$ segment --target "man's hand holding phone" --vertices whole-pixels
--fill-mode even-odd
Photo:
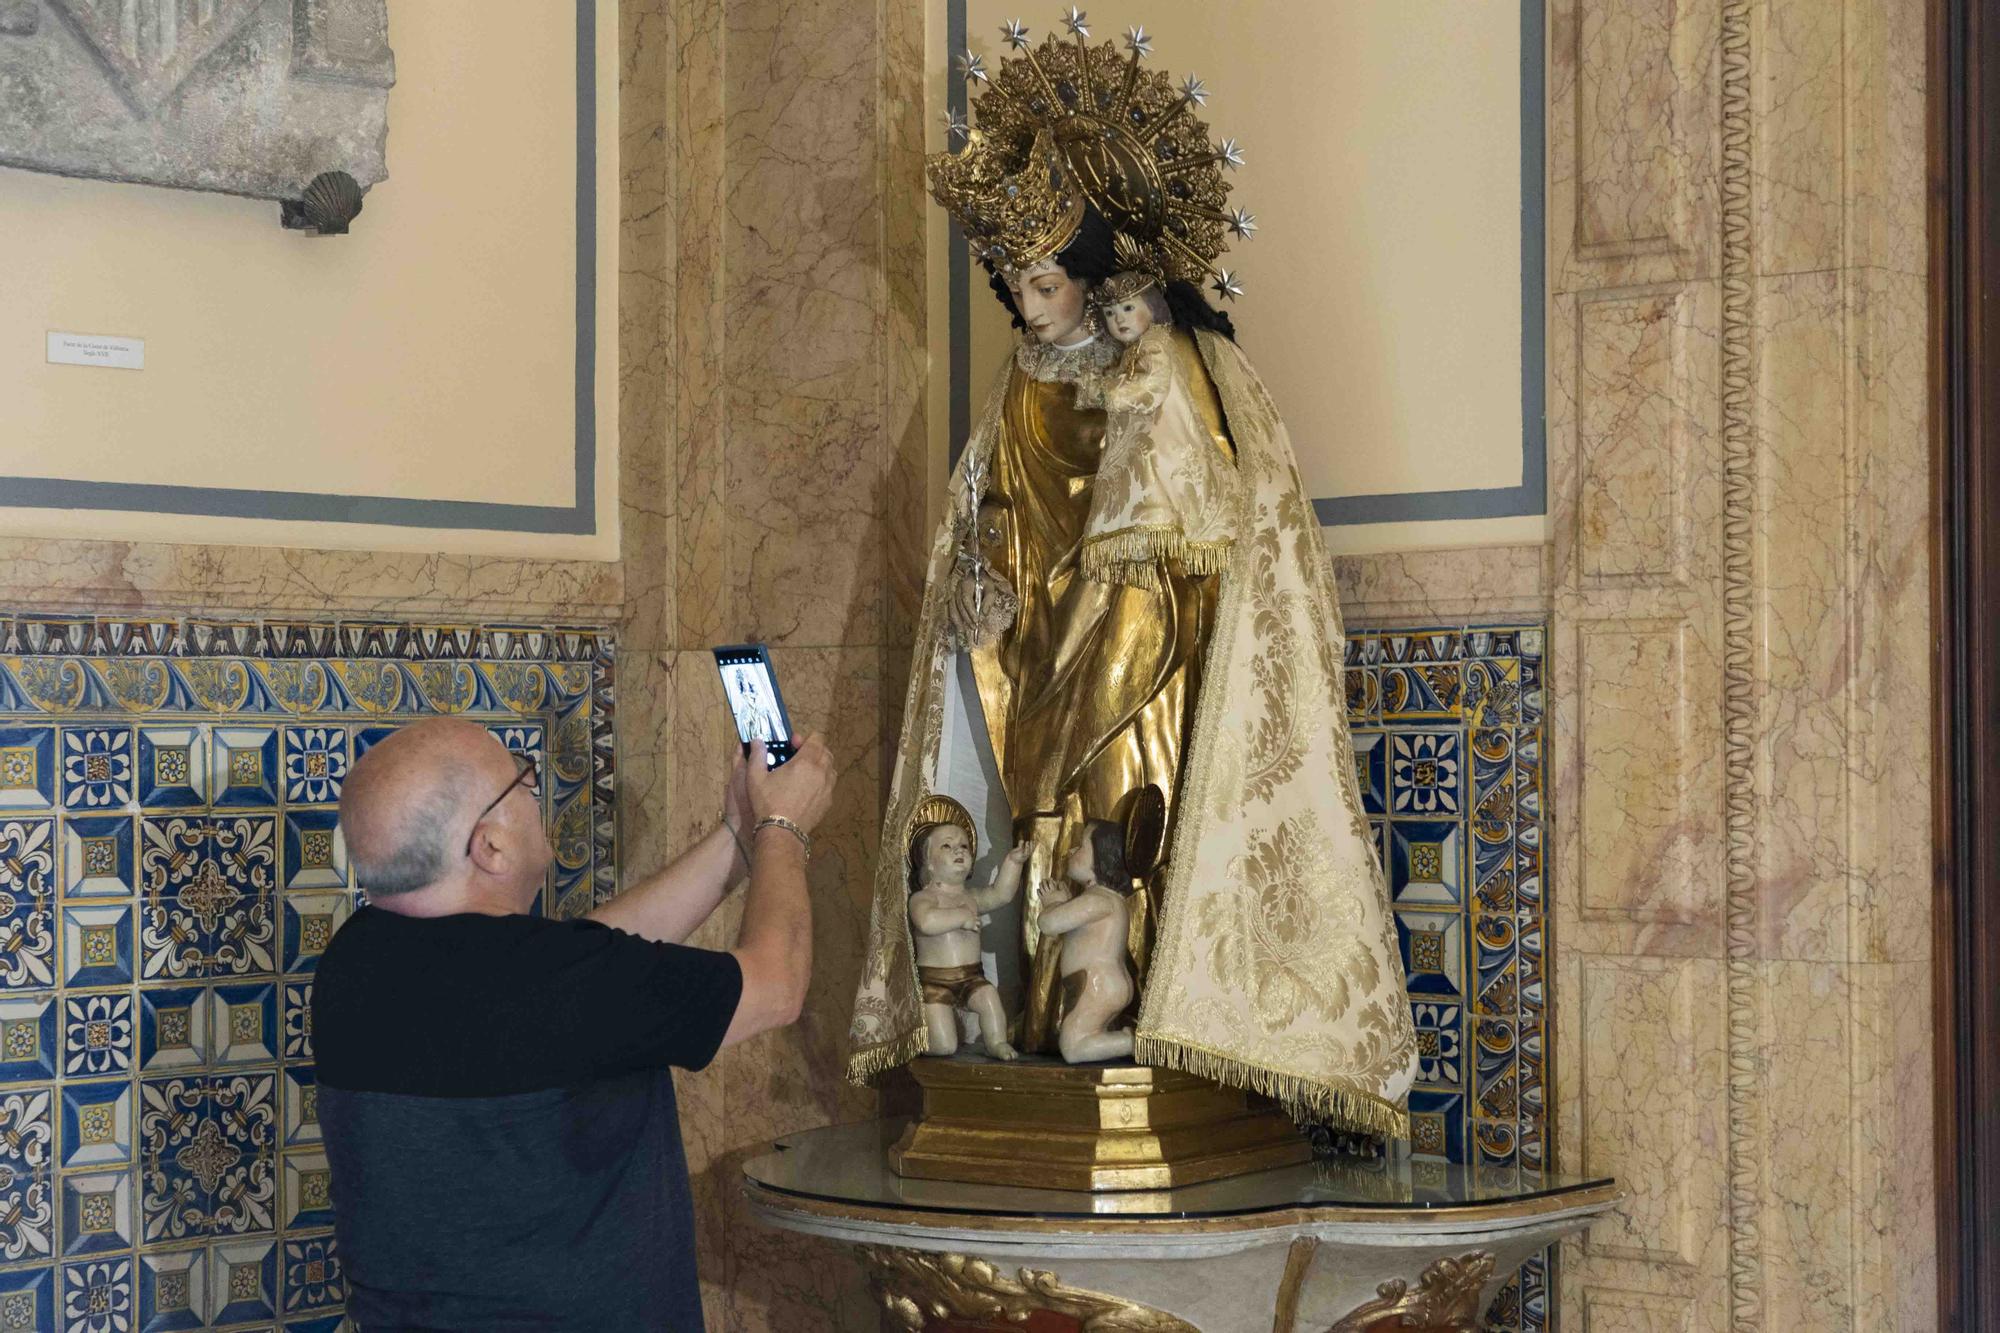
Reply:
[[[833,791],[834,771],[830,753],[816,733],[799,746],[792,759],[776,769],[766,767],[764,743],[754,741],[745,773],[752,816],[759,837],[790,837],[786,824],[797,831],[801,841],[814,830],[830,806]],[[764,824],[764,820],[780,820],[784,823]]]

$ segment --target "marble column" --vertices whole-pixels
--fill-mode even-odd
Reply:
[[[841,1081],[846,1022],[858,972],[889,737],[900,714],[924,523],[921,13],[915,2],[859,7],[822,0],[627,0],[622,47],[624,409],[621,496],[626,603],[620,639],[621,846],[628,871],[649,866],[714,825],[733,740],[708,647],[720,642],[768,641],[796,724],[825,734],[840,766],[836,805],[814,842],[815,980],[801,1023],[726,1053],[709,1069],[678,1081],[695,1190],[705,1304],[713,1330],[876,1329],[879,1316],[857,1265],[828,1246],[756,1227],[743,1210],[740,1162],[786,1131],[873,1116],[877,1098]],[[696,941],[722,947],[734,939],[737,909],[731,903]]]
[[[1616,1174],[1634,1193],[1621,1213],[1565,1249],[1564,1316],[1592,1330],[1915,1329],[1935,1327],[1930,1139],[1930,667],[1923,3],[1916,0],[1550,0],[1550,423],[1554,553],[1555,1070],[1560,1166]]]

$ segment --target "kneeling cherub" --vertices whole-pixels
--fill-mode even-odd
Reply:
[[[1132,1029],[1109,1030],[1134,997],[1134,983],[1127,962],[1128,952],[1130,875],[1125,865],[1125,829],[1109,820],[1089,820],[1083,827],[1083,836],[1065,863],[1065,873],[1079,889],[1070,899],[1043,908],[1036,921],[1043,936],[1061,938],[1059,969],[1062,979],[1065,1013],[1058,1031],[1058,1046],[1064,1061],[1073,1064],[1130,1057],[1135,1046]]]
[[[971,815],[948,797],[931,797],[920,806],[909,843],[909,916],[928,1035],[928,1054],[952,1056],[959,1048],[958,1011],[969,1011],[976,1019],[982,1048],[989,1057],[1014,1060],[1018,1053],[1009,1042],[1009,1026],[999,992],[982,972],[980,927],[983,915],[1015,898],[1032,848],[1023,843],[1009,851],[987,889],[967,890],[976,850]]]

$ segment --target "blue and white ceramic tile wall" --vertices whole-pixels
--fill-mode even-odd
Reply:
[[[602,633],[510,627],[0,617],[0,1330],[338,1330],[344,1293],[316,1115],[309,1012],[313,966],[356,894],[334,819],[340,783],[356,758],[400,724],[444,711],[485,721],[508,746],[542,760],[556,865],[540,909],[573,914],[608,896],[613,884],[611,643]],[[1546,1051],[1543,876],[1544,632],[1540,625],[1355,632],[1346,646],[1357,770],[1393,895],[1424,1065],[1412,1103],[1415,1152],[1422,1162],[1537,1168],[1545,1162]],[[1493,1311],[1501,1328],[1547,1327],[1547,1261],[1526,1266]]]
[[[1547,1161],[1547,1054],[1544,873],[1545,631],[1539,624],[1356,631],[1346,642],[1350,719],[1360,787],[1390,885],[1423,1064],[1411,1101],[1413,1152],[1418,1164],[1475,1163],[1494,1169],[1541,1169]],[[1548,1326],[1549,1257],[1526,1264],[1489,1316],[1497,1329],[1542,1330]]]
[[[357,894],[335,821],[341,784],[355,759],[398,726],[438,712],[467,716],[540,763],[556,863],[539,909],[574,914],[609,896],[613,883],[611,642],[603,633],[523,627],[0,616],[0,1333],[267,1329],[328,1333],[343,1327],[344,1281],[331,1229],[333,1198],[317,1125],[309,1008],[314,966]]]

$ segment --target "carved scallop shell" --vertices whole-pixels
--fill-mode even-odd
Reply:
[[[363,191],[353,177],[344,171],[329,171],[316,176],[306,187],[299,200],[283,202],[281,209],[283,224],[289,228],[305,230],[321,235],[347,234],[351,222],[363,208]]]

